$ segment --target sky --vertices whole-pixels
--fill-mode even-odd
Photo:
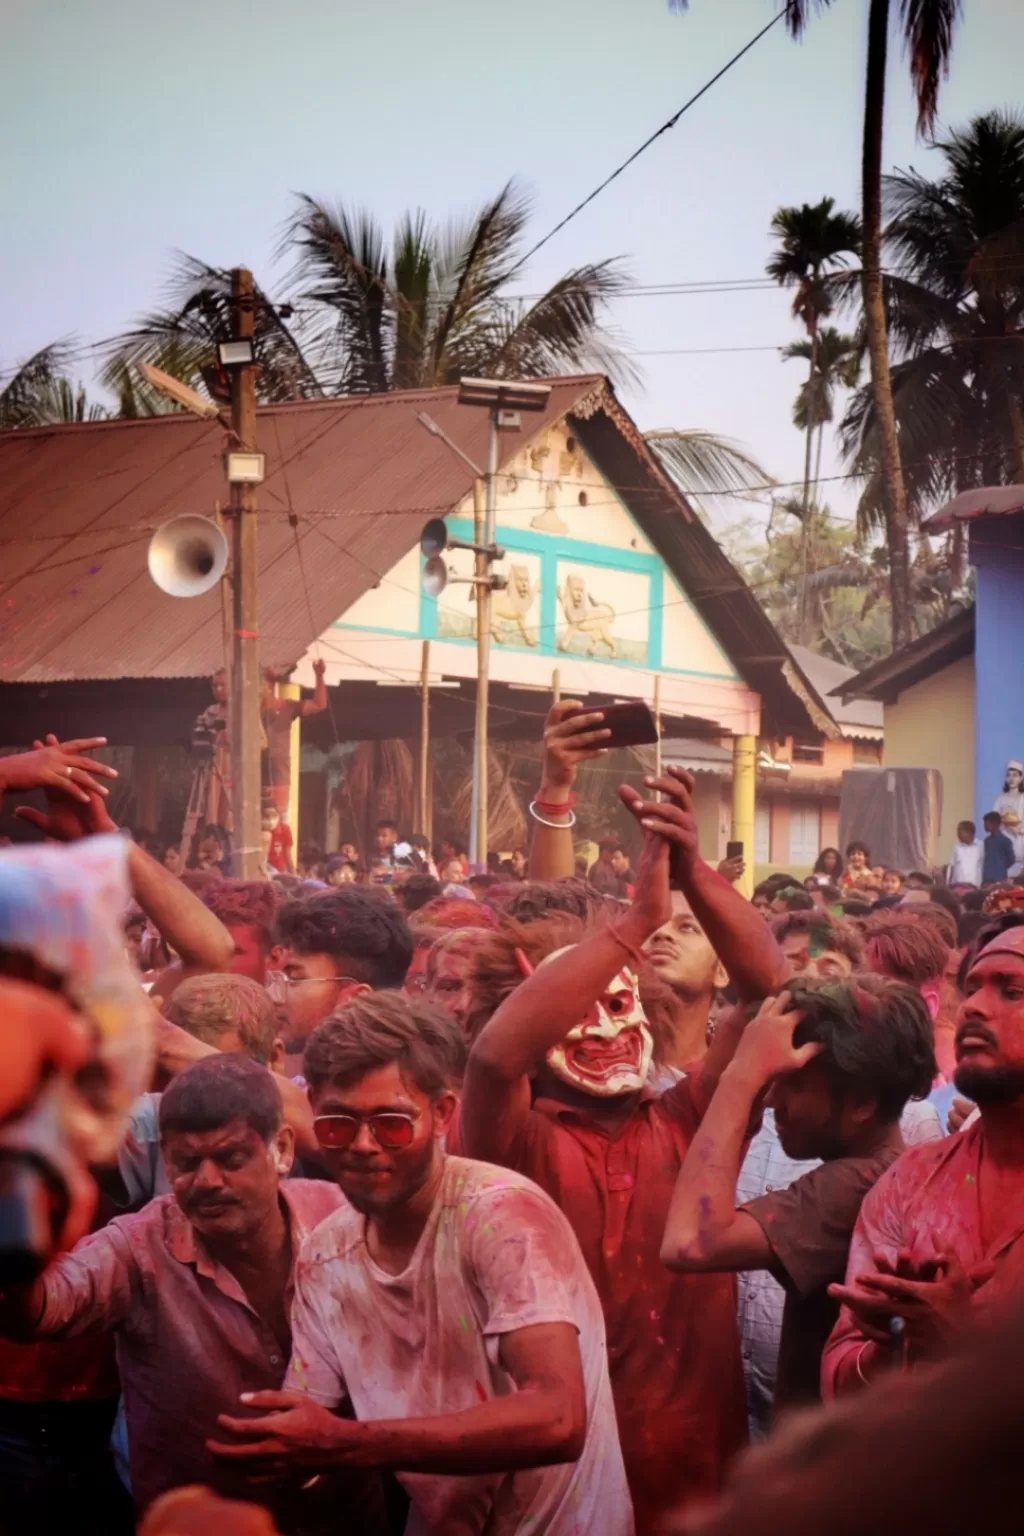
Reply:
[[[438,222],[469,213],[514,176],[536,200],[530,234],[539,239],[771,18],[775,0],[693,0],[683,15],[661,0],[444,0],[363,0],[246,0],[245,5],[186,0],[0,0],[0,196],[6,231],[0,250],[0,371],[57,337],[102,340],[159,301],[173,251],[183,250],[218,265],[248,264],[271,292],[285,277],[275,251],[296,191],[372,209],[389,229],[405,209],[421,207]],[[521,292],[537,293],[574,264],[622,256],[635,285],[761,279],[771,247],[769,221],[777,206],[833,196],[840,207],[857,208],[867,0],[836,0],[794,45],[781,23],[666,134],[542,250],[522,275]],[[625,296],[610,317],[643,375],[620,395],[642,428],[702,428],[736,439],[781,481],[801,481],[804,449],[790,415],[804,364],[782,361],[775,350],[801,334],[784,293],[761,287],[747,292]],[[969,0],[939,108],[942,125],[958,126],[978,111],[1021,104],[1024,8],[1017,0]],[[937,173],[940,157],[918,139],[905,61],[896,48],[890,53],[885,164]],[[842,480],[826,488],[839,516],[852,514],[855,492]],[[834,445],[827,441],[822,473],[843,473]],[[719,498],[714,513],[737,516],[736,503]]]

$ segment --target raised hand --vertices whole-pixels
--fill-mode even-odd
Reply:
[[[48,811],[44,813],[27,806],[16,807],[15,813],[17,817],[36,827],[48,837],[60,842],[74,842],[90,836],[118,831],[117,826],[110,817],[101,796],[96,793],[86,795],[84,801],[69,799],[62,786],[47,789]]]
[[[44,744],[37,743],[32,751],[0,758],[0,794],[6,791],[26,792],[41,788],[46,790],[59,789],[66,795],[84,804],[88,802],[90,794],[109,795],[109,789],[100,781],[104,778],[118,778],[117,770],[86,755],[96,748],[106,745],[106,738],[88,738],[59,742],[55,735],[49,735]]]
[[[670,873],[673,884],[681,885],[687,872],[699,857],[699,839],[692,799],[694,780],[686,771],[670,766],[662,777],[647,776],[644,780],[645,787],[664,796],[662,800],[646,799],[630,786],[620,786],[620,798],[645,831],[656,833],[666,840],[670,848]]]
[[[542,789],[572,789],[579,766],[582,762],[604,755],[607,749],[601,745],[610,736],[610,730],[601,726],[604,718],[602,712],[583,712],[579,701],[563,700],[551,707],[546,718],[543,737],[544,753]]]
[[[799,1070],[822,1051],[820,1042],[808,1042],[801,1046],[794,1046],[793,1035],[801,1017],[799,1010],[792,1008],[790,992],[784,991],[777,996],[765,1000],[756,1016],[744,1030],[735,1054],[732,1070],[746,1074],[758,1089],[784,1074]]]

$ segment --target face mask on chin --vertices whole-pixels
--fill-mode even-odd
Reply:
[[[612,981],[584,1019],[546,1054],[546,1065],[558,1079],[576,1091],[603,1098],[612,1098],[641,1091],[646,1084],[653,1050],[653,1040],[639,996],[637,977],[625,966]],[[547,957],[544,963],[565,951],[560,950]]]

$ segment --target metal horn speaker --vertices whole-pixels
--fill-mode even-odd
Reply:
[[[200,596],[216,586],[227,566],[229,551],[227,541],[221,529],[210,519],[196,515],[183,515],[164,523],[154,533],[148,548],[148,567],[151,578],[162,591],[174,597],[187,598]]]

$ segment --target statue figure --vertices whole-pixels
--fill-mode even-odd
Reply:
[[[567,576],[564,591],[559,587],[558,592],[567,628],[558,642],[558,650],[567,651],[575,634],[580,634],[588,638],[587,656],[595,656],[599,644],[606,645],[611,659],[619,655],[616,642],[611,632],[611,626],[616,617],[615,610],[608,604],[596,602],[587,592],[584,578],[576,572]]]

